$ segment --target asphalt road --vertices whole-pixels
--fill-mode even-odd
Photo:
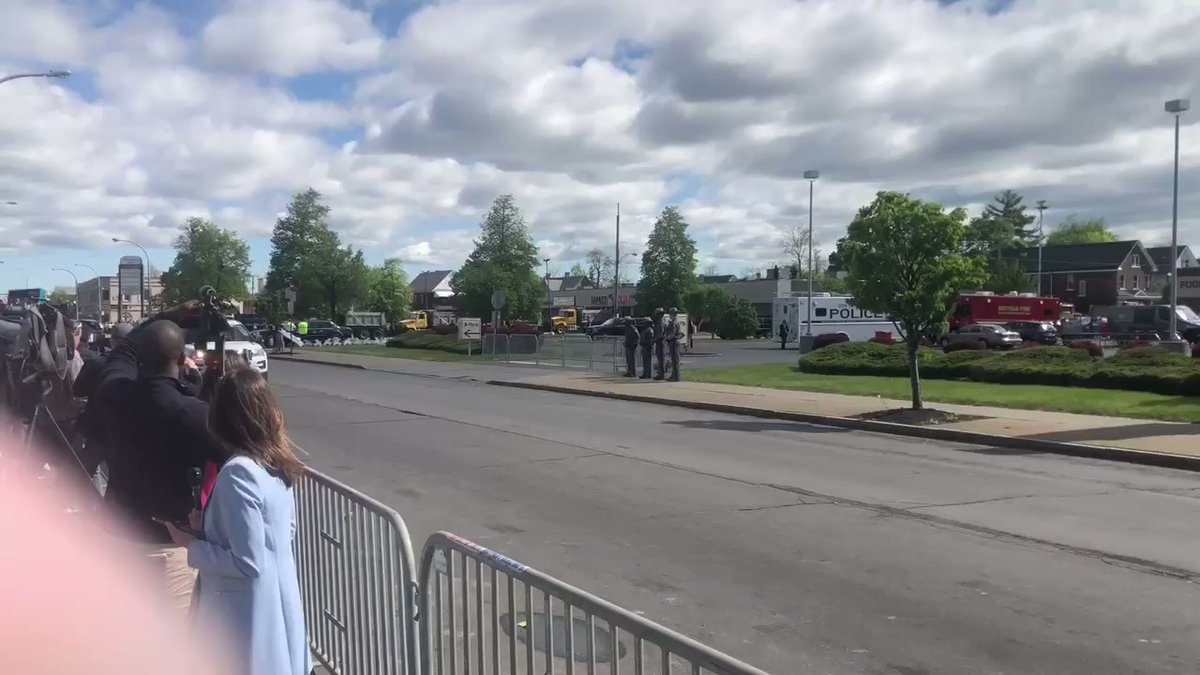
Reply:
[[[311,464],[399,509],[419,545],[427,534],[444,528],[489,546],[775,673],[953,673],[1195,673],[1200,662],[1200,483],[1192,473],[909,439],[670,408],[501,388],[463,380],[448,380],[276,361],[271,383],[282,398],[292,436]]]

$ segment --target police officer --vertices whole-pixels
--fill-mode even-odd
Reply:
[[[780,324],[778,331],[781,343],[781,349],[786,349],[786,345],[789,333],[789,326],[785,318]]]
[[[652,347],[654,343],[654,335],[652,327],[652,321],[648,319],[643,319],[639,336],[639,344],[641,349],[642,365],[642,373],[639,379],[651,379]]]
[[[307,320],[302,319],[298,325],[298,329],[299,337],[302,342],[307,338],[309,326]]]
[[[680,349],[680,340],[685,339],[683,332],[678,323],[678,312],[677,308],[671,307],[669,315],[669,319],[664,331],[664,337],[669,353],[672,372],[670,381],[676,382],[680,381],[680,361],[679,357]]]
[[[654,380],[663,380],[665,375],[664,350],[664,330],[663,322],[664,312],[662,308],[656,308],[653,314],[652,327],[655,352],[656,368]]]
[[[639,340],[639,336],[632,317],[627,317],[624,333],[624,346],[626,363],[627,367],[625,377],[632,378],[636,376],[636,356]]]

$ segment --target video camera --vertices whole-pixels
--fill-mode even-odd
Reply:
[[[200,299],[201,307],[199,317],[199,329],[196,333],[194,347],[197,353],[206,353],[205,368],[214,367],[218,369],[218,376],[223,375],[225,335],[230,325],[223,311],[229,304],[222,300],[213,286],[203,286],[200,290]],[[215,343],[213,350],[207,350],[207,345],[210,341]]]

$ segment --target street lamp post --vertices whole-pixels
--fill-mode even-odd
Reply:
[[[816,170],[808,170],[803,173],[803,178],[809,181],[809,214],[807,251],[808,255],[807,286],[808,293],[806,325],[806,331],[799,349],[803,354],[811,350],[813,340],[812,327],[812,302],[814,289],[813,284],[814,269],[813,252],[813,208],[814,184],[821,174]]]
[[[96,308],[95,319],[100,320],[100,304],[101,297],[100,280],[100,276],[97,270],[93,266],[82,264],[73,264],[77,267],[90,270],[93,274],[96,281]]]
[[[547,307],[552,307],[551,291],[549,281],[550,277],[549,264],[551,258],[544,258],[543,261],[545,265],[545,282],[547,294]]]
[[[1177,267],[1178,263],[1178,205],[1179,171],[1180,123],[1181,114],[1190,108],[1190,101],[1186,99],[1175,99],[1165,103],[1165,111],[1174,115],[1174,157],[1172,211],[1172,230],[1170,256],[1170,311],[1169,330],[1170,340],[1175,342],[1177,327],[1177,305],[1178,283]]]
[[[619,293],[619,272],[622,256],[620,252],[620,206],[618,202],[616,206],[616,229],[615,240],[614,273],[613,312],[613,318],[619,316],[619,303],[618,299]]]
[[[141,297],[141,318],[146,319],[147,297],[149,295],[150,283],[150,260],[149,255],[145,248],[139,244],[131,240],[112,237],[113,243],[125,243],[133,245],[141,250],[145,257],[146,265],[143,276],[145,277],[145,293],[143,294],[142,289],[138,290]]]
[[[51,268],[51,271],[58,271],[67,273],[72,276],[74,283],[74,295],[76,306],[75,319],[79,318],[78,306],[79,298],[79,284],[77,276],[73,271],[63,268]]]
[[[44,73],[29,73],[17,74],[0,77],[0,84],[14,80],[24,78],[42,78],[65,79],[71,75],[70,70],[51,70]]]
[[[1038,296],[1042,297],[1042,282],[1043,274],[1042,251],[1044,243],[1043,240],[1043,221],[1044,211],[1048,208],[1046,200],[1038,200],[1036,204],[1036,209],[1039,213],[1038,218],[1038,233],[1039,237],[1038,242],[1038,256],[1037,265],[1038,287]]]

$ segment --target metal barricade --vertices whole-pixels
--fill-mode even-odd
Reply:
[[[421,610],[421,675],[556,675],[632,673],[636,675],[765,675],[765,672],[511,559],[452,534],[440,532],[426,540],[420,566]]]
[[[509,344],[510,336],[506,334],[486,333],[482,335],[481,346],[481,357],[486,360],[501,360],[507,362],[509,359]]]
[[[295,487],[296,521],[295,551],[310,648],[318,661],[336,675],[418,675],[416,613],[418,596],[412,543],[406,527],[398,513],[375,500],[308,467]]]

